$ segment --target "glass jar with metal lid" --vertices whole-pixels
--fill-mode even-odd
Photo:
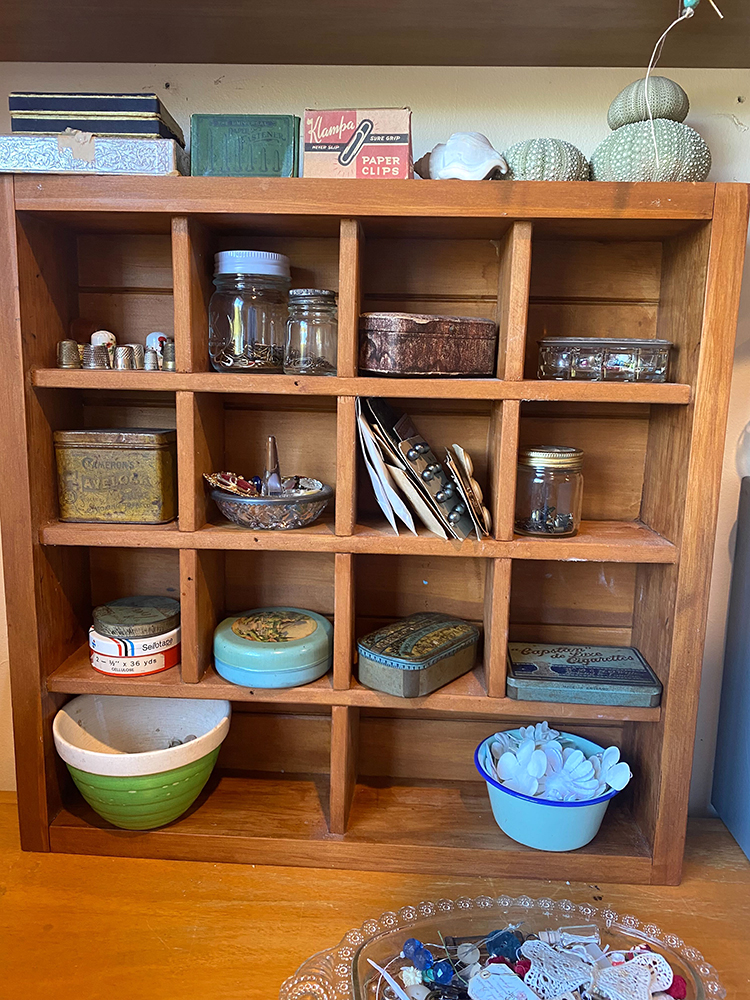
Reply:
[[[582,461],[583,453],[580,449],[560,446],[540,446],[522,449],[519,453],[516,494],[515,531],[522,534],[565,537],[575,535],[580,525],[583,489]]]
[[[292,289],[289,293],[289,314],[284,361],[284,373],[298,375],[335,375],[337,370],[337,320],[335,291],[321,289]]]
[[[287,300],[290,281],[290,261],[285,255],[271,252],[250,250],[221,251],[215,255],[215,291],[209,304],[209,352],[213,368],[218,371],[246,371],[250,373],[282,373],[288,304]]]

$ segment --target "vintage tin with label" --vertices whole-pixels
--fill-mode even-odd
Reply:
[[[216,629],[214,637],[214,654],[216,670],[223,677],[233,683],[252,688],[289,688],[309,683],[324,675],[331,668],[333,628],[328,620],[315,612],[290,607],[270,607],[256,609],[224,619]]]
[[[508,646],[509,675],[507,682],[507,695],[519,700],[634,707],[654,707],[660,704],[662,685],[637,649],[630,647],[609,647],[586,645],[567,645],[552,643],[510,642]]]
[[[173,520],[176,516],[176,432],[172,430],[142,428],[126,429],[55,431],[54,438],[57,462],[60,521],[157,524]]]
[[[476,659],[476,649],[480,634],[478,628],[471,623],[441,613],[423,612],[402,619],[361,638],[358,643],[360,682],[366,686],[389,694],[407,698],[425,696],[472,669]]]
[[[127,655],[136,655],[145,651],[140,640],[151,639],[158,637],[166,638],[166,633],[172,633],[180,625],[180,603],[171,597],[138,595],[132,597],[122,598],[94,608],[92,615],[95,632],[112,639],[133,640],[132,646]]]
[[[493,320],[470,317],[439,316],[393,312],[372,312],[361,314],[359,324],[359,367],[363,373],[375,375],[468,376],[491,376],[495,374],[495,361],[497,346],[497,327]]]

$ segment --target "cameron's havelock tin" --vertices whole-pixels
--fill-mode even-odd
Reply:
[[[76,522],[156,524],[169,522],[176,517],[176,434],[175,430],[142,428],[55,431],[54,440],[57,461],[60,520]]]
[[[479,635],[479,629],[471,623],[441,613],[426,612],[415,614],[395,622],[361,638],[358,643],[359,663],[359,680],[363,685],[390,694],[407,698],[424,696],[466,673],[474,666]]]

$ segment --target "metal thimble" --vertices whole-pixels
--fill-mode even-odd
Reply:
[[[144,356],[144,370],[151,371],[158,371],[159,367],[158,354],[154,349],[146,348]]]
[[[175,343],[173,340],[166,340],[162,347],[162,366],[164,371],[176,371],[176,366]]]
[[[123,370],[131,370],[135,368],[135,362],[133,349],[128,345],[119,345],[115,347],[114,363],[113,368]]]
[[[111,368],[108,347],[105,345],[85,345],[84,354],[83,367],[89,369],[107,369]]]
[[[57,367],[61,369],[77,369],[81,368],[81,361],[78,349],[78,343],[73,340],[67,339],[57,343]]]
[[[137,344],[132,344],[124,345],[133,349],[134,359],[134,367],[139,370],[144,368],[144,361],[145,349],[143,344],[135,343]]]

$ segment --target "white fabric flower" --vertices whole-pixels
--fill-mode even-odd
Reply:
[[[579,801],[594,797],[598,784],[592,763],[586,759],[582,751],[568,748],[562,751],[562,758],[556,755],[547,758],[549,766],[543,785],[543,797],[553,801]]]
[[[594,773],[602,790],[596,794],[604,794],[609,787],[620,791],[625,787],[633,776],[627,763],[620,760],[620,750],[613,746],[608,748],[602,753],[593,755],[590,760],[594,768]]]
[[[548,722],[544,721],[530,726],[520,728],[521,740],[533,740],[536,746],[541,748],[544,743],[548,741],[555,740],[560,736],[560,733],[550,728]]]
[[[509,731],[503,731],[495,734],[490,745],[492,754],[495,760],[499,759],[504,752],[515,752],[520,744],[519,738],[514,735]]]
[[[533,740],[524,740],[515,754],[511,751],[503,753],[497,762],[496,769],[497,776],[507,788],[532,797],[537,793],[539,786],[539,779],[544,775],[547,768],[547,759],[544,753],[536,748]]]

